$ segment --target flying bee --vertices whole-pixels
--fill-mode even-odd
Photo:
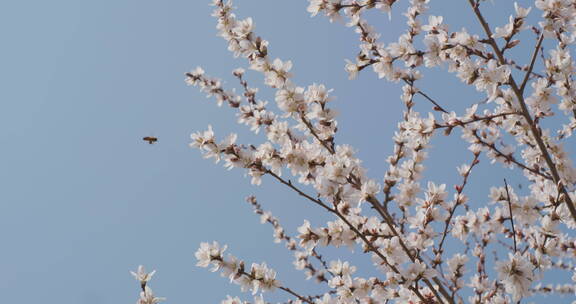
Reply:
[[[149,142],[147,143],[152,144],[158,141],[158,138],[151,136],[145,136],[147,137],[143,137],[143,140]]]

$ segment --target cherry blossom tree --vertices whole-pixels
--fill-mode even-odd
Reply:
[[[250,264],[226,252],[228,246],[213,242],[202,243],[195,255],[198,267],[209,267],[250,293],[251,302],[223,294],[223,303],[267,303],[266,292],[277,290],[285,294],[287,303],[519,303],[543,294],[551,294],[562,301],[571,301],[576,295],[576,272],[573,264],[576,257],[576,170],[569,155],[574,143],[571,137],[576,127],[576,88],[574,84],[575,66],[572,57],[576,35],[576,0],[537,0],[531,3],[513,3],[514,14],[501,26],[488,25],[487,16],[494,7],[509,5],[503,1],[489,7],[483,0],[468,0],[470,12],[479,26],[480,32],[452,31],[442,16],[429,15],[430,0],[403,0],[410,3],[405,11],[397,11],[397,0],[309,0],[308,11],[312,16],[325,16],[331,21],[342,21],[359,35],[359,53],[342,67],[351,79],[371,69],[381,80],[403,84],[399,100],[405,106],[387,158],[388,167],[381,180],[371,180],[352,146],[337,143],[337,112],[331,107],[332,91],[322,84],[299,85],[291,72],[292,62],[275,57],[269,42],[256,34],[253,19],[235,16],[231,0],[213,0],[218,34],[228,42],[228,49],[234,56],[245,58],[251,71],[263,74],[265,86],[274,90],[276,106],[257,98],[258,89],[249,85],[242,67],[232,71],[243,93],[239,94],[198,67],[185,75],[187,83],[205,92],[220,106],[224,104],[237,111],[238,122],[263,137],[260,144],[238,143],[235,133],[219,139],[211,127],[193,134],[191,146],[200,150],[205,158],[220,162],[228,169],[244,169],[254,185],[260,185],[263,178],[282,184],[308,202],[333,216],[324,226],[313,227],[306,218],[293,236],[287,232],[276,217],[262,207],[254,195],[246,199],[256,213],[273,229],[275,242],[282,243],[294,254],[294,266],[321,285],[325,293],[313,295],[298,292],[277,278],[275,271],[264,262]],[[460,179],[454,186],[423,180],[428,150],[435,134],[460,137],[470,150],[470,161],[457,167]],[[425,69],[443,69],[455,75],[464,86],[471,86],[486,96],[485,100],[474,104],[461,113],[451,110],[451,105],[418,88]],[[505,179],[496,179],[483,204],[470,204],[466,193],[481,156],[494,163],[521,172],[527,187],[525,195],[517,194]],[[394,41],[381,41],[380,35],[364,16],[370,10],[379,10],[390,16],[405,15],[406,30]],[[323,255],[323,248],[347,246],[359,256],[369,256],[379,275],[364,278],[357,273],[353,262]],[[155,296],[147,284],[154,273],[147,273],[142,267],[134,274],[142,289],[138,304],[157,303],[164,299]],[[569,273],[572,281],[549,280],[558,271]],[[530,57],[526,63],[513,56],[518,50]],[[427,104],[427,112],[415,111],[415,102]],[[449,241],[460,246],[448,246]]]

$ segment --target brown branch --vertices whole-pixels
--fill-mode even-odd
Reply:
[[[482,116],[476,116],[470,120],[468,121],[458,121],[454,124],[435,124],[434,128],[438,129],[439,128],[452,128],[458,126],[463,126],[472,123],[480,121],[489,120],[500,117],[504,117],[514,115],[522,115],[521,113],[517,112],[505,112],[507,113],[502,113],[490,115]]]
[[[268,169],[264,169],[264,172],[272,176],[277,180],[283,184],[287,186],[296,192],[300,195],[304,197],[325,209],[331,213],[334,213],[334,209],[331,208],[319,199],[316,199],[307,194],[298,188],[294,186],[290,180],[285,180],[270,170]]]
[[[307,303],[312,304],[314,303],[311,300],[307,299],[304,297],[298,294],[290,289],[286,287],[279,286],[278,288],[296,297],[300,300]]]
[[[418,90],[416,93],[422,96],[429,101],[434,105],[434,110],[440,111],[444,113],[448,114],[449,112],[440,106],[438,102],[437,102],[419,89]],[[414,81],[410,81],[406,79],[402,78],[402,79],[405,83],[410,85],[412,86],[414,85]]]
[[[498,149],[493,143],[488,143],[483,140],[476,132],[477,131],[473,131],[473,134],[478,141],[478,143],[479,143],[489,148],[499,156],[505,158],[507,161],[515,164],[521,168],[525,170],[527,170],[536,175],[538,175],[544,178],[548,179],[552,179],[552,177],[551,176],[536,169],[528,167],[524,164],[515,159],[512,155],[505,154]]]
[[[330,154],[334,154],[335,152],[334,148],[334,144],[335,143],[320,139],[319,135],[317,133],[311,123],[311,122],[306,119],[303,113],[300,113],[300,117],[302,121],[307,127],[315,139],[316,138],[321,144],[321,145],[325,147],[330,153]]]

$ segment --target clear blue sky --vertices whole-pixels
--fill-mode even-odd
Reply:
[[[217,33],[208,0],[153,1],[149,0],[89,1],[66,0],[44,1],[1,1],[0,6],[1,65],[0,115],[0,291],[3,303],[40,303],[81,304],[129,303],[137,301],[138,285],[128,273],[140,264],[159,271],[150,285],[158,295],[167,297],[170,303],[217,303],[228,294],[239,294],[239,288],[207,270],[195,267],[194,252],[201,241],[217,240],[229,245],[229,251],[249,262],[266,261],[279,272],[279,279],[297,290],[309,290],[301,274],[291,268],[292,256],[280,245],[272,244],[271,229],[261,226],[243,197],[255,193],[265,208],[274,212],[293,234],[305,216],[318,226],[327,216],[267,178],[260,189],[252,186],[241,170],[230,171],[202,159],[199,152],[188,147],[190,133],[212,124],[217,134],[240,133],[239,142],[258,143],[262,142],[236,123],[233,111],[215,106],[214,102],[184,83],[184,73],[201,64],[209,74],[225,79],[227,87],[238,86],[230,74],[234,68],[247,65],[242,59],[234,59]],[[380,80],[370,71],[349,82],[343,68],[345,58],[352,59],[357,51],[357,36],[351,29],[319,17],[311,19],[306,11],[307,1],[264,1],[236,0],[239,17],[254,17],[257,33],[269,41],[271,56],[294,61],[295,82],[304,87],[315,82],[334,88],[335,106],[340,112],[338,143],[349,143],[358,149],[371,177],[382,180],[386,156],[393,151],[390,140],[402,111],[399,86]],[[428,164],[438,182],[453,183],[457,175],[455,166],[472,159],[465,146],[438,136],[430,155],[435,161]],[[460,82],[442,71],[442,78],[431,77],[419,85],[452,109],[461,109],[479,100],[473,89],[458,89]],[[404,18],[398,14],[390,22],[385,14],[369,15],[384,35],[382,40],[389,43],[403,29]],[[471,13],[462,0],[431,12],[452,14],[456,29],[472,22]],[[489,184],[477,178],[480,187],[476,190],[478,203],[485,203]],[[251,86],[261,86],[261,76],[249,71]],[[142,136],[154,135],[160,139],[154,146],[142,142]],[[355,263],[366,269],[370,268],[369,257]],[[264,89],[259,97],[274,101],[270,92]],[[506,12],[498,11],[501,17],[511,13],[511,2]],[[426,110],[428,105],[421,99],[419,109]],[[511,179],[515,176],[509,171],[502,171]]]

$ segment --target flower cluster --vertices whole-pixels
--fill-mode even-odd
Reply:
[[[221,275],[228,278],[233,282],[241,286],[242,291],[251,290],[253,295],[259,291],[272,291],[280,285],[276,278],[276,272],[268,268],[265,263],[259,264],[252,263],[249,272],[246,271],[244,262],[229,254],[225,259],[223,254],[227,246],[220,247],[217,242],[211,243],[201,243],[200,247],[195,254],[198,261],[196,265],[202,267],[212,266],[211,271],[221,271]]]

